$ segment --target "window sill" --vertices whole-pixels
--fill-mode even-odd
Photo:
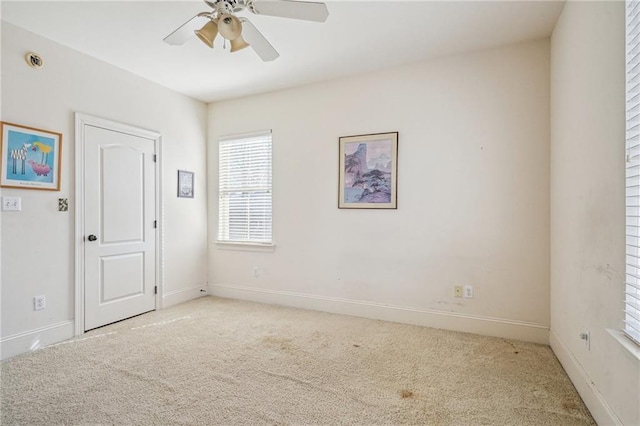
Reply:
[[[271,243],[267,244],[260,243],[236,242],[216,241],[214,245],[215,245],[217,249],[224,250],[246,251],[261,252],[275,252],[275,244]]]
[[[639,346],[625,335],[622,331],[613,329],[607,329],[607,332],[617,341],[618,341],[627,352],[639,362],[640,362],[640,346]]]

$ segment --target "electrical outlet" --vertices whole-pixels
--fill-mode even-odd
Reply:
[[[473,298],[473,286],[467,285],[465,285],[464,288],[464,297],[467,298]]]
[[[44,295],[42,295],[34,297],[34,310],[41,310],[45,309],[46,306],[45,297]]]
[[[454,296],[458,298],[464,297],[463,296],[463,290],[462,286],[455,286],[454,289]]]
[[[253,269],[253,275],[254,277],[258,277],[260,276],[259,271],[259,270],[258,266],[254,266]]]

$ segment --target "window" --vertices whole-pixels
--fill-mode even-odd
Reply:
[[[224,137],[219,140],[219,208],[218,241],[233,243],[266,244],[272,244],[272,140],[271,131]]]
[[[625,299],[624,318],[624,331],[626,335],[640,345],[640,176],[640,1],[627,1],[626,26],[626,156],[626,260]]]

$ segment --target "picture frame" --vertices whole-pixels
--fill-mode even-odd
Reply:
[[[194,172],[191,172],[182,170],[178,170],[178,175],[177,196],[180,198],[194,198]]]
[[[339,137],[339,192],[338,209],[397,209],[397,167],[398,145],[398,132],[381,133]]]
[[[60,191],[60,185],[62,148],[62,133],[6,122],[0,122],[0,142],[1,146],[0,179],[0,187],[43,190]]]

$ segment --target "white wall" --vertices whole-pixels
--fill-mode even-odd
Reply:
[[[2,265],[2,357],[10,356],[27,348],[70,337],[74,312],[74,111],[82,112],[160,132],[162,136],[164,251],[164,274],[163,293],[165,305],[197,296],[207,280],[206,151],[206,105],[149,82],[119,69],[9,24],[2,23],[2,120],[63,133],[61,192],[53,192],[3,188],[2,194],[22,196],[22,212],[3,212],[1,225]],[[196,173],[196,199],[176,199],[176,171],[179,167]],[[23,58],[27,51],[35,51],[44,58],[45,66],[40,70],[30,69]],[[46,295],[47,309],[37,312],[33,311],[33,296]],[[57,212],[58,197],[70,198],[70,212]]]
[[[567,2],[551,39],[552,113],[551,130],[551,344],[599,424],[619,422],[628,425],[640,425],[640,360],[633,357],[605,330],[622,328],[625,235],[624,224],[624,142],[625,136],[624,85],[624,2]],[[590,351],[578,336],[583,331],[591,331]]]
[[[545,40],[447,58],[268,94],[211,104],[209,110],[210,269],[210,290],[215,294],[536,341],[548,342],[549,308],[549,41]],[[221,135],[273,128],[274,170],[274,236],[276,247],[273,252],[228,250],[214,244],[217,230],[217,140]],[[399,131],[398,210],[338,210],[338,136],[390,131]],[[473,299],[454,298],[453,286],[471,284],[476,291]],[[253,277],[253,266],[259,266],[260,277]]]

